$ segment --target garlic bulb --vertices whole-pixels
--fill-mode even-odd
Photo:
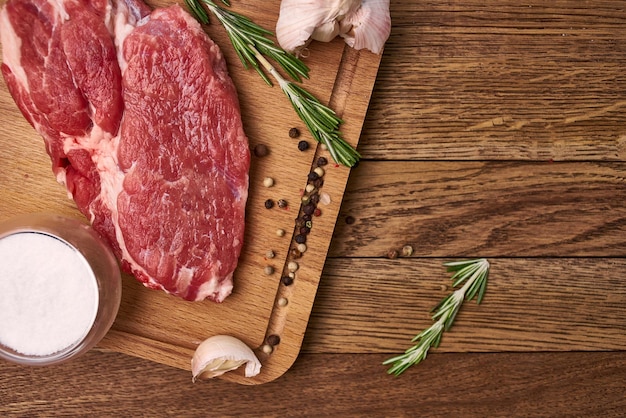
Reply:
[[[216,377],[228,372],[236,369],[245,363],[245,377],[251,377],[256,376],[260,371],[262,365],[252,350],[244,343],[240,340],[234,337],[226,335],[218,335],[209,338],[202,342],[196,349],[191,361],[192,377],[193,383],[198,379],[207,379]]]
[[[389,12],[389,0],[363,0],[360,8],[353,13],[346,16],[341,25],[351,26],[351,29],[340,34],[348,45],[358,50],[365,48],[377,54],[381,53],[384,45],[390,34],[391,28],[391,20]]]
[[[312,40],[328,42],[339,35],[344,38],[347,44],[356,49],[368,49],[376,54],[380,53],[391,32],[391,20],[389,10],[389,0],[282,0],[280,8],[280,12],[276,28],[277,41],[284,50],[298,54]]]
[[[306,46],[311,39],[327,42],[339,35],[339,21],[346,15],[355,11],[361,5],[361,0],[282,0],[276,28],[277,40],[282,48],[289,52],[296,52]]]

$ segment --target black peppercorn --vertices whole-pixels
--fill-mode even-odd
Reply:
[[[306,227],[301,227],[299,231],[301,233],[299,234],[305,235],[310,233],[310,228],[309,228],[305,226]]]
[[[315,172],[310,172],[308,175],[308,180],[310,181],[314,181],[318,179],[319,177],[319,175]]]
[[[287,276],[283,276],[282,278],[281,276],[281,281],[285,286],[289,286],[289,285],[293,284],[293,279],[291,277]]]
[[[270,209],[273,208],[274,204],[274,201],[271,199],[267,199],[264,204],[266,209]]]
[[[309,148],[309,144],[307,141],[303,140],[298,142],[298,149],[301,151],[305,151]]]
[[[269,335],[266,340],[267,344],[272,345],[270,346],[275,346],[279,344],[281,340],[279,335],[273,334],[271,335]]]
[[[353,216],[349,215],[347,217],[346,215],[345,222],[347,224],[354,224],[356,220]]]
[[[319,203],[320,199],[320,195],[317,193],[312,193],[310,197],[310,202],[315,205],[316,205]]]
[[[314,213],[315,207],[311,202],[303,207],[303,210],[305,214],[311,215]]]
[[[306,235],[300,234],[298,235],[296,235],[294,239],[295,239],[296,243],[305,243],[306,241]]]
[[[328,164],[328,160],[324,157],[319,157],[317,161],[317,165],[321,167],[322,166],[324,166]]]
[[[305,222],[310,221],[312,220],[312,216],[308,214],[304,214],[302,217],[302,220]]]
[[[287,201],[284,199],[279,199],[278,202],[278,207],[282,208],[286,208],[288,205]]]
[[[269,150],[266,145],[262,144],[259,144],[255,146],[253,151],[255,156],[260,157],[268,156]]]
[[[318,189],[322,187],[324,183],[324,182],[323,178],[317,178],[313,183],[314,187]]]
[[[289,137],[292,138],[297,138],[300,136],[300,132],[298,128],[294,127],[289,130]]]

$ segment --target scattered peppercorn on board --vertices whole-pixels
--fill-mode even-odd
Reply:
[[[244,384],[259,384],[276,379],[288,370],[299,353],[350,170],[334,163],[327,152],[319,148],[278,86],[268,87],[255,71],[243,68],[221,26],[212,18],[212,24],[206,27],[207,32],[221,48],[227,60],[230,73],[238,89],[244,124],[252,152],[245,243],[234,279],[234,292],[221,304],[210,302],[187,302],[159,291],[147,289],[132,277],[125,276],[122,302],[116,323],[98,348],[118,351],[189,371],[192,353],[202,340],[217,334],[228,334],[239,338],[254,349],[262,363],[261,373],[253,378],[245,378],[240,370],[225,374],[222,378]],[[0,221],[17,214],[37,212],[52,212],[84,220],[65,190],[53,177],[43,141],[22,116],[2,81],[0,91]],[[337,39],[329,44],[311,43],[305,63],[310,67],[310,78],[302,84],[323,103],[328,104],[345,121],[341,128],[344,139],[353,146],[357,145],[381,57],[366,51],[355,51]],[[281,1],[234,0],[231,8],[264,27],[274,31]],[[300,254],[295,239],[300,231],[306,200],[316,193],[322,196],[305,228],[310,228],[306,241],[306,251]],[[307,176],[317,168],[319,156],[328,159],[313,192],[305,186],[312,182]],[[152,1],[151,6],[168,6],[172,1]],[[307,141],[311,147],[302,151],[299,141]],[[265,146],[264,152],[253,152],[257,146]],[[276,204],[269,208],[268,199]],[[270,188],[267,178],[274,180]],[[296,127],[300,135],[293,135]]]

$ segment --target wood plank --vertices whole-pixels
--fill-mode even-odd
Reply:
[[[543,163],[509,162],[375,162],[365,161],[352,172],[330,251],[331,256],[377,257],[410,243],[416,255],[448,257],[505,256],[626,256],[626,209],[622,203],[626,200],[626,166],[622,163],[595,162]],[[350,225],[344,221],[349,215],[356,221]]]
[[[584,351],[626,350],[626,289],[622,284],[621,272],[626,268],[625,258],[489,258],[491,265],[488,288],[482,304],[466,303],[455,321],[455,325],[444,336],[438,352]],[[370,258],[328,259],[305,338],[303,350],[314,353],[327,352],[349,353],[402,352],[411,346],[410,339],[431,325],[430,310],[451,291],[450,275],[441,264],[449,259],[412,257],[391,260]]]
[[[252,380],[235,374],[227,374],[223,378],[251,384],[263,383],[278,377],[290,367],[299,352],[349,173],[349,168],[333,164],[329,153],[319,147],[298,117],[280,88],[267,86],[255,71],[243,68],[223,28],[216,22],[205,29],[221,48],[238,91],[244,126],[252,149],[262,143],[270,149],[268,156],[251,158],[250,185],[246,212],[246,228],[245,243],[234,278],[234,293],[219,305],[209,301],[191,303],[145,287],[128,275],[124,277],[122,304],[112,332],[102,341],[101,346],[177,367],[190,369],[190,354],[202,340],[216,334],[234,335],[256,350],[264,366],[260,375]],[[11,98],[3,82],[0,88],[0,196],[0,221],[18,214],[46,211],[84,220],[63,188],[53,178],[42,140],[26,122]],[[304,86],[323,103],[329,103],[346,122],[342,127],[344,138],[355,147],[358,142],[381,56],[365,51],[354,51],[338,38],[334,43],[311,43],[306,63],[312,71]],[[326,168],[322,190],[332,196],[332,201],[315,220],[307,239],[308,248],[305,256],[298,260],[299,267],[293,287],[280,286],[280,276],[287,274],[287,264],[295,259],[290,254],[296,230],[294,221],[301,210],[301,196],[315,161],[322,155],[332,162]],[[266,28],[273,29],[278,16],[279,1],[264,2],[261,8],[257,2],[242,0],[233,5],[232,10],[245,15]],[[281,346],[269,355],[261,350],[267,335],[280,334]],[[298,151],[297,140],[289,139],[288,131],[295,126],[302,132],[300,140],[307,140],[312,146],[307,152]],[[267,210],[264,204],[267,199],[288,201],[288,208]],[[148,1],[151,6],[169,6],[174,2],[167,0]],[[263,187],[264,177],[274,177],[275,187]],[[288,297],[288,307],[278,307],[275,301],[281,297]],[[274,250],[276,257],[269,259],[265,256],[268,250]],[[266,266],[274,267],[272,275],[263,273]],[[282,238],[276,234],[277,228],[287,232]]]
[[[513,1],[470,0],[461,2],[391,2],[393,27],[392,34],[386,46],[381,68],[359,149],[365,158],[391,160],[453,159],[476,160],[623,160],[626,156],[626,87],[621,70],[626,64],[626,12],[620,0],[595,2],[566,1],[540,2],[529,5]]]
[[[222,381],[192,383],[187,372],[116,353],[91,352],[79,360],[50,369],[24,368],[0,362],[0,374],[13,377],[0,385],[0,415],[8,416],[84,415],[86,411],[95,416],[148,416],[181,415],[188,417],[220,416],[225,417],[250,416],[280,417],[342,416],[346,417],[373,416],[413,417],[420,413],[430,416],[484,417],[489,416],[576,416],[613,417],[622,416],[626,403],[623,383],[626,376],[626,357],[623,352],[587,353],[563,353],[433,354],[421,365],[409,370],[399,378],[386,375],[381,354],[303,354],[280,380],[263,385],[247,388]]]

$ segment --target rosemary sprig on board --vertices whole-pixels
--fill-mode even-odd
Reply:
[[[439,346],[443,333],[450,328],[464,301],[469,301],[477,297],[477,304],[481,303],[487,286],[490,264],[486,259],[471,260],[443,263],[449,272],[455,272],[451,278],[454,288],[464,285],[446,297],[430,311],[434,313],[432,318],[435,323],[414,337],[411,342],[418,342],[402,354],[384,361],[383,365],[391,365],[387,373],[398,376],[411,366],[419,363],[426,358],[430,348]]]
[[[268,73],[276,80],[297,114],[304,123],[316,141],[322,144],[327,148],[335,162],[350,167],[354,166],[360,158],[359,153],[343,139],[339,127],[343,122],[332,109],[324,105],[307,90],[282,76],[266,58],[273,59],[294,81],[301,82],[303,78],[308,78],[309,69],[300,59],[279,47],[269,38],[273,33],[259,26],[244,16],[221,7],[211,0],[185,0],[188,7],[196,19],[204,24],[209,24],[209,15],[200,2],[205,4],[207,8],[219,21],[223,25],[236,52],[245,68],[253,67],[268,85],[273,85],[267,74]],[[228,1],[222,0],[224,4],[229,5]]]

